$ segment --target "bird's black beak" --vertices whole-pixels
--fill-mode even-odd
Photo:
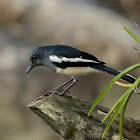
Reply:
[[[26,74],[28,74],[34,66],[35,65],[30,64],[32,65],[29,65],[27,69]]]

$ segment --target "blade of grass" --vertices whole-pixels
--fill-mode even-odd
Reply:
[[[128,97],[132,94],[133,90],[134,89],[135,89],[140,82],[140,76],[139,76],[134,83],[133,85],[132,83],[132,85],[125,93],[122,97],[123,97],[121,102],[119,104],[115,111],[108,124],[109,125],[107,125],[102,137],[103,139],[105,137],[110,127],[110,126],[118,113],[123,106],[125,106],[126,102],[127,104]],[[122,131],[121,129],[120,131]]]
[[[132,71],[132,70],[137,68],[140,67],[140,63],[133,65],[123,71],[114,78],[105,88],[97,98],[91,107],[88,113],[88,117],[89,116],[97,104],[100,102],[110,89],[115,83],[118,79],[119,79],[124,75],[130,71]]]
[[[107,114],[101,122],[102,125],[106,120],[106,119],[110,117],[113,112],[117,109],[119,105],[122,101],[121,101],[117,103],[116,103]]]
[[[114,110],[116,110],[116,109],[121,102],[124,101],[125,97],[126,99],[126,95],[127,97],[126,92],[115,104],[108,113],[102,121],[101,124],[105,122],[107,118],[111,115]],[[127,90],[132,90],[136,88],[140,81],[140,77],[138,77],[136,81],[135,81],[133,85],[132,83],[132,86]]]
[[[126,99],[124,99],[124,101],[120,103],[117,109],[116,109],[109,122],[105,129],[104,133],[103,133],[102,137],[103,139],[106,135],[113,121],[119,112],[122,107],[126,101],[127,97],[129,96],[132,91],[132,90],[127,89],[129,90],[125,93],[126,95]]]
[[[139,45],[140,43],[140,39],[134,34],[126,27],[123,28],[133,37],[133,38]]]
[[[115,84],[116,79],[115,81],[112,82],[112,81],[107,85],[109,86],[106,86],[104,90],[102,92],[97,98],[94,103],[91,107],[88,113],[88,117],[89,116],[95,107],[103,98],[107,93],[109,90],[113,85],[114,82]]]
[[[122,140],[123,132],[123,123],[125,110],[128,102],[132,94],[132,91],[131,93],[127,98],[123,106],[122,106],[120,118],[119,131],[120,136],[120,140]]]
[[[126,84],[116,81],[116,84],[123,87],[129,87],[133,85],[131,84]]]
[[[101,123],[102,125],[106,120],[112,113],[112,112],[116,110],[119,105],[120,104],[124,101],[127,95],[125,93],[115,104],[104,118]]]
[[[131,94],[127,97],[126,101],[123,106],[121,110],[120,120],[119,131],[120,136],[120,140],[122,140],[123,132],[123,122],[125,110],[128,102],[132,94],[132,91]],[[137,85],[138,86],[140,82],[140,75],[135,82],[130,88],[132,89],[136,89]]]

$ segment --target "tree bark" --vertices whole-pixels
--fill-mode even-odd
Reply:
[[[67,94],[63,96],[59,96],[55,94],[45,94],[34,101],[28,105],[34,113],[35,113],[49,125],[52,129],[58,133],[66,140],[100,140],[102,139],[102,135],[106,126],[108,122],[108,120],[103,124],[101,126],[101,122],[109,110],[110,109],[101,106],[97,106],[88,118],[87,116],[88,112],[92,104],[88,102],[71,95]],[[132,119],[132,118],[125,117],[124,120],[123,136],[125,140],[140,140],[140,121]],[[110,128],[109,131],[104,139],[107,140],[119,140],[119,116],[117,116]]]

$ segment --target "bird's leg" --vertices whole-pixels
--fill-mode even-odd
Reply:
[[[56,88],[57,89],[59,89],[63,87],[73,80],[73,78],[70,79],[61,85]]]
[[[69,90],[78,80],[78,78],[76,77],[72,77],[73,82],[65,89],[63,89],[65,90],[59,93],[57,94],[59,95],[63,95],[67,90],[68,92],[68,88]]]
[[[48,92],[53,93],[54,93],[58,91],[59,89],[63,87],[67,84],[73,80],[73,78],[70,79],[61,85],[55,88]]]

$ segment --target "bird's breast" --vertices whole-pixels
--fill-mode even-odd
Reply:
[[[64,69],[62,68],[57,68],[56,71],[57,73],[70,76],[77,76],[84,75],[96,72],[100,72],[99,71],[90,67],[69,67],[65,68]]]

